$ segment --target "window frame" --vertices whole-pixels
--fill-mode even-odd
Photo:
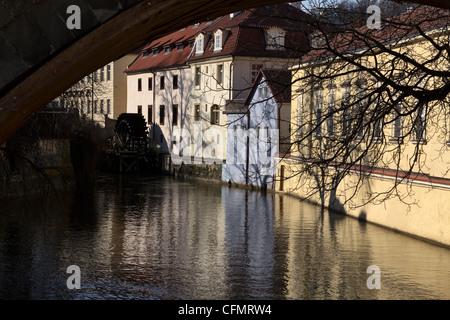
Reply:
[[[160,105],[159,112],[159,124],[163,126],[164,124],[165,126],[165,105]]]
[[[178,104],[174,104],[172,107],[172,125],[174,126],[178,126]]]

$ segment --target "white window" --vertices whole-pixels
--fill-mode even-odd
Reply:
[[[272,28],[266,31],[266,49],[271,50],[282,50],[284,49],[285,41],[285,36],[286,32],[283,30],[279,28]]]
[[[335,90],[336,89],[332,88],[329,93],[328,102],[328,106],[327,125],[327,131],[328,137],[333,137],[334,135],[334,121],[335,101]]]
[[[349,86],[345,86],[343,90],[342,103],[342,110],[343,108],[342,115],[342,135],[343,137],[347,137],[350,133],[351,122],[349,117],[350,111],[349,112],[350,104],[350,88]]]
[[[323,91],[319,90],[315,92],[314,101],[315,124],[315,136],[316,138],[320,138],[322,134],[321,126],[322,118],[322,92]]]
[[[425,140],[425,135],[426,115],[426,111],[425,107],[421,106],[417,111],[415,115],[414,124],[414,138],[417,142]]]
[[[358,89],[357,100],[356,107],[352,116],[356,121],[358,127],[358,131],[357,135],[360,140],[364,137],[364,131],[365,133],[364,127],[366,123],[365,118],[366,109],[366,105],[365,100],[366,90],[364,85],[361,85]]]
[[[400,139],[402,135],[402,105],[396,105],[394,109],[393,121],[392,136],[394,140]]]
[[[204,38],[205,37],[201,34],[197,37],[196,44],[196,54],[202,54],[204,51],[203,46],[204,48],[204,42],[203,44]]]
[[[218,30],[215,34],[214,41],[214,51],[221,51],[222,49],[222,31]]]
[[[301,94],[300,93],[297,99],[297,129],[296,136],[302,136],[302,132],[303,106],[303,95]]]
[[[218,86],[222,86],[223,84],[223,64],[219,64],[218,66],[217,64],[217,84]]]
[[[261,64],[252,64],[251,69],[251,75],[252,83],[254,83],[254,81],[255,81],[258,74],[261,68],[263,68],[263,65]]]

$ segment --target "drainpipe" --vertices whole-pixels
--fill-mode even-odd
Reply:
[[[232,58],[232,62],[230,63],[229,78],[229,99],[228,99],[231,103],[232,97],[232,78],[234,62],[234,55]]]

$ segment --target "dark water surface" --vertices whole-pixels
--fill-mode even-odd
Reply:
[[[347,217],[328,212],[288,196],[251,192],[219,185],[179,181],[168,177],[124,176],[104,176],[99,179],[94,192],[87,190],[62,196],[64,201],[10,202],[0,204],[0,299],[450,299],[450,250]],[[79,266],[81,273],[81,289],[68,290],[66,282],[71,275],[65,272],[70,264]],[[380,267],[380,289],[367,289],[367,279],[372,275],[367,273],[367,268],[372,265]]]

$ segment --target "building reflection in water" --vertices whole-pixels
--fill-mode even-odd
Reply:
[[[312,299],[450,299],[450,250],[421,241],[341,215],[335,214],[285,195],[255,192],[213,184],[185,182],[165,177],[124,176],[120,177],[106,177],[102,178],[93,191],[75,193],[72,204],[66,207],[59,205],[32,206],[26,210],[18,210],[17,203],[3,206],[0,218],[0,298],[43,299]],[[82,273],[82,290],[68,290],[66,286],[66,268],[71,264],[79,265]],[[371,264],[381,268],[381,290],[369,290],[365,284],[369,276],[366,271]]]

